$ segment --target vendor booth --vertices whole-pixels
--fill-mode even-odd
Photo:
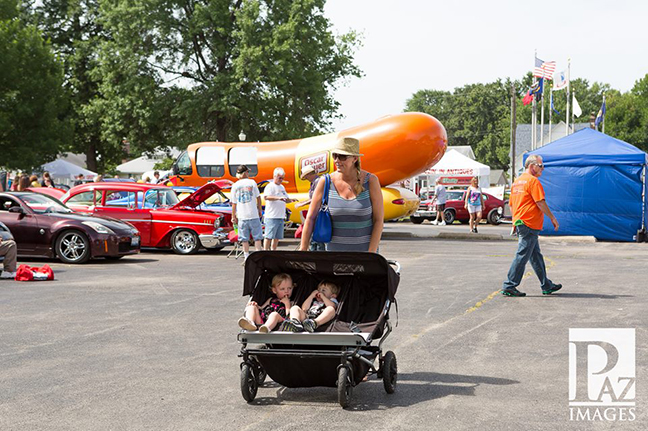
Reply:
[[[592,129],[584,129],[525,155],[524,161],[533,153],[542,156],[545,169],[540,179],[546,194],[546,202],[560,223],[559,231],[555,231],[549,219],[545,217],[542,235],[582,235],[593,236],[600,240],[631,241],[643,239],[647,220],[646,184],[645,177],[648,154],[630,144],[616,139]]]
[[[39,168],[44,172],[45,171],[49,172],[51,177],[55,180],[56,183],[62,183],[70,186],[80,174],[84,176],[85,179],[92,179],[97,175],[96,173],[61,159],[56,160],[45,164]]]
[[[452,185],[467,187],[471,178],[477,176],[479,179],[479,184],[481,188],[488,188],[490,185],[490,167],[474,160],[462,154],[458,150],[449,149],[439,162],[418,177],[419,188],[433,188],[437,178],[442,178],[443,182],[446,186],[454,186]]]

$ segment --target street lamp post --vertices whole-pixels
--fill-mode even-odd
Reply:
[[[241,142],[245,141],[246,137],[246,135],[242,130],[239,135],[238,136],[238,137]]]

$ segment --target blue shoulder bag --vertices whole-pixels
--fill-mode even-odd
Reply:
[[[331,180],[329,174],[325,174],[325,184],[320,209],[313,229],[312,240],[316,242],[325,243],[329,243],[332,238],[332,224],[331,217],[328,205],[328,198]]]

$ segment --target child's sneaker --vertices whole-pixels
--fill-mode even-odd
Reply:
[[[249,331],[255,331],[257,328],[255,324],[249,319],[245,317],[241,317],[238,321],[238,325],[243,329]]]
[[[302,322],[303,326],[304,330],[305,330],[310,333],[316,332],[315,331],[318,325],[317,324],[314,319],[306,319]]]
[[[270,329],[265,325],[261,325],[263,326],[260,326],[258,331],[261,333],[266,333],[270,332]]]

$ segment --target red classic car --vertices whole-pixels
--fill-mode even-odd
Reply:
[[[463,222],[468,222],[470,217],[468,211],[464,206],[465,200],[465,191],[461,190],[452,190],[447,192],[447,200],[444,212],[444,219],[447,224],[451,224],[456,220]],[[482,211],[482,217],[489,223],[495,225],[500,223],[502,216],[505,202],[488,193],[484,193],[484,207]],[[436,209],[431,206],[434,196],[430,196],[428,200],[421,201],[419,208],[409,219],[415,224],[419,224],[426,220],[434,220],[436,217]]]
[[[159,185],[119,182],[104,182],[84,184],[72,188],[60,199],[75,211],[96,214],[124,220],[132,224],[140,231],[142,247],[172,248],[177,254],[193,254],[202,247],[212,250],[219,250],[228,244],[227,235],[231,230],[231,226],[223,226],[224,216],[216,212],[197,209],[203,201],[225,187],[229,187],[229,182],[214,181],[206,184],[186,198],[180,201],[170,187]]]
[[[47,195],[29,192],[0,192],[0,220],[11,230],[16,242],[19,255],[38,257],[56,257],[66,263],[76,264],[85,262],[92,258],[103,257],[111,259],[118,259],[126,255],[139,253],[140,241],[139,233],[131,224],[118,220],[76,213],[57,200]]]

